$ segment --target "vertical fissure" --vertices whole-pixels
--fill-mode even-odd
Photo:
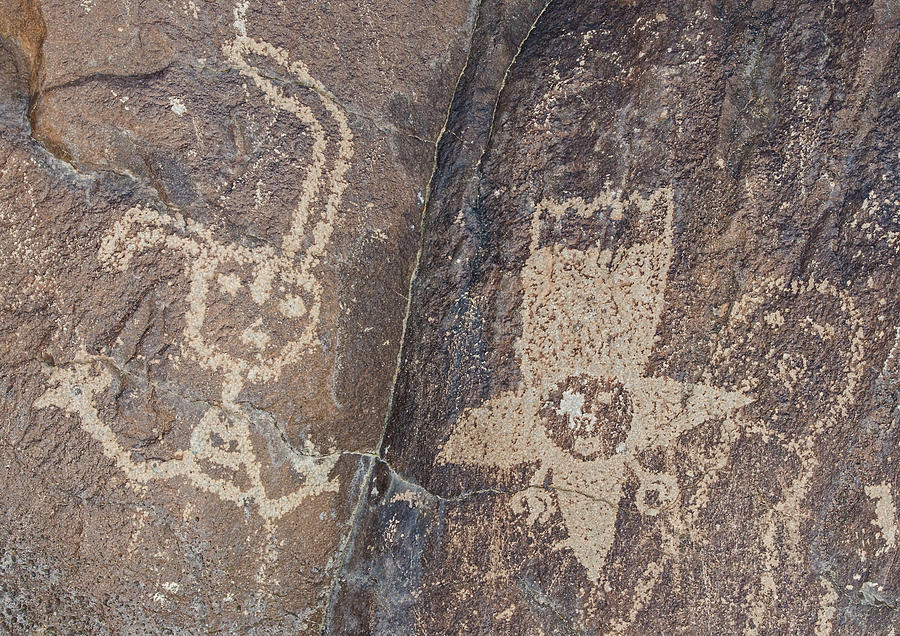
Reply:
[[[401,328],[401,335],[383,427],[375,451],[375,457],[371,460],[361,484],[358,498],[350,522],[350,528],[340,551],[340,563],[326,595],[326,608],[321,630],[322,635],[329,633],[333,616],[338,585],[345,572],[348,559],[358,533],[360,521],[375,469],[382,456],[382,448],[392,412],[396,388],[403,356],[412,301],[413,288],[416,281],[425,240],[425,221],[433,190],[435,179],[438,173],[440,152],[448,127],[460,84],[469,66],[483,0],[478,0],[472,13],[472,24],[465,59],[451,95],[442,126],[434,143],[433,163],[422,206],[422,210],[418,220],[419,234],[419,243],[409,281],[406,299],[406,306]]]

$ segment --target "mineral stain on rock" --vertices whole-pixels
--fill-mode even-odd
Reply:
[[[373,2],[148,2],[0,0],[0,573],[0,624],[7,633],[641,634],[893,634],[900,619],[900,583],[896,573],[900,343],[897,262],[900,251],[900,9],[882,0],[819,3],[520,0]]]

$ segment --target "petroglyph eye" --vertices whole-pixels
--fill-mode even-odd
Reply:
[[[240,437],[234,429],[235,427],[219,412],[210,409],[204,416],[191,433],[191,450],[200,461],[213,463],[219,467],[234,470],[240,469],[242,457],[241,453],[245,451],[242,446]]]
[[[289,295],[278,303],[278,308],[282,315],[289,318],[301,318],[306,312],[305,303],[301,297],[297,295]]]
[[[261,317],[256,320],[241,333],[240,340],[245,344],[253,346],[258,349],[265,349],[268,344],[271,340],[271,336],[267,333],[263,327]]]
[[[656,516],[664,506],[673,501],[678,495],[679,490],[675,478],[664,473],[645,477],[641,482],[635,495],[635,504],[641,513],[648,516]]]
[[[282,350],[297,339],[307,326],[304,321],[307,315],[307,304],[311,299],[304,299],[305,290],[293,281],[289,271],[277,271],[262,262],[241,263],[239,259],[226,258],[218,261],[213,261],[205,277],[195,276],[196,293],[205,295],[208,305],[205,311],[192,311],[188,319],[197,320],[197,340],[237,361],[244,361],[252,366],[262,364],[268,359],[279,356]],[[203,291],[204,279],[208,280]]]
[[[220,274],[218,277],[218,281],[219,287],[222,292],[234,295],[239,291],[241,283],[240,279],[234,272],[229,274]]]
[[[614,454],[618,445],[624,442],[630,429],[633,412],[632,400],[628,391],[620,382],[610,379],[598,379],[586,374],[566,377],[554,387],[542,402],[540,413],[542,422],[550,438],[558,446],[577,458],[586,461],[609,457]]]

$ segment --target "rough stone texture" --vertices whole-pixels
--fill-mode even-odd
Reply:
[[[466,1],[433,3],[244,2],[1,1],[0,14],[0,493],[0,622],[15,634],[54,628],[62,633],[158,633],[165,630],[292,633],[319,629],[356,506],[383,431],[419,239],[422,209],[438,137],[467,52],[473,12]]]
[[[469,83],[457,92],[425,219],[422,251],[383,453],[340,584],[333,633],[889,634],[900,619],[897,544],[898,307],[897,268],[900,245],[898,6],[892,3],[638,3],[553,0],[539,18],[507,73],[492,121],[485,123],[478,97],[497,84],[493,62],[470,56]]]
[[[558,0],[343,2],[0,0],[0,625],[10,633],[656,634],[890,634],[900,619],[897,439],[900,393],[900,7],[892,2],[698,2]]]

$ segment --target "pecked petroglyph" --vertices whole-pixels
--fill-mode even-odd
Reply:
[[[714,352],[711,368],[726,367],[740,360],[749,392],[773,392],[781,398],[775,411],[767,414],[766,419],[745,424],[745,433],[776,442],[799,462],[800,471],[781,487],[781,499],[761,516],[760,542],[763,564],[759,574],[759,585],[750,592],[745,605],[754,624],[745,630],[747,634],[757,634],[772,618],[770,609],[782,593],[775,576],[790,566],[803,562],[801,524],[811,513],[803,504],[809,494],[814,475],[819,466],[815,450],[818,443],[838,422],[847,417],[864,373],[865,337],[861,315],[851,294],[826,280],[778,278],[749,287],[732,309],[726,338],[732,342]],[[789,431],[779,430],[778,424],[785,421],[809,424]],[[826,590],[820,616],[828,617],[830,592]]]
[[[209,381],[221,387],[221,406],[211,406],[192,428],[189,447],[170,459],[151,461],[136,459],[98,412],[97,400],[114,384],[115,376],[99,357],[83,354],[71,365],[50,369],[49,389],[34,403],[37,408],[54,407],[73,414],[135,488],[144,490],[151,481],[183,478],[200,490],[240,507],[252,502],[270,531],[273,523],[298,507],[307,497],[339,489],[337,481],[329,478],[338,456],[313,457],[315,449],[304,455],[291,448],[283,449],[303,483],[288,495],[271,496],[264,485],[263,464],[253,444],[249,414],[237,400],[242,388],[276,380],[289,368],[297,368],[319,346],[318,331],[323,289],[315,274],[335,228],[353,151],[353,136],[345,115],[326,88],[310,75],[304,63],[291,60],[288,52],[247,34],[247,1],[234,8],[235,39],[223,47],[224,56],[258,91],[271,110],[295,116],[312,138],[311,158],[298,180],[300,196],[279,246],[249,246],[220,240],[215,229],[176,213],[166,214],[138,206],[127,211],[101,241],[98,258],[105,267],[125,272],[140,253],[152,250],[167,252],[181,260],[189,286],[184,328],[176,362],[197,364]],[[338,138],[332,141],[312,108],[267,77],[250,61],[254,56],[276,65],[309,93],[331,119]]]
[[[897,527],[896,522],[897,514],[891,487],[887,482],[865,486],[865,492],[873,501],[875,505],[875,518],[872,522],[877,528],[884,544],[879,550],[878,555],[893,550],[897,545]]]
[[[530,253],[521,275],[523,289],[522,332],[515,345],[523,379],[517,389],[503,393],[463,415],[438,457],[440,463],[456,463],[508,469],[532,462],[539,462],[529,485],[551,484],[568,533],[554,548],[571,550],[593,581],[601,580],[606,556],[612,544],[617,513],[627,478],[638,481],[636,504],[642,514],[653,517],[679,497],[677,478],[664,470],[651,470],[639,460],[644,451],[665,450],[680,434],[712,418],[727,419],[753,399],[741,391],[727,390],[709,383],[689,384],[648,374],[647,366],[663,307],[668,271],[674,255],[672,222],[674,207],[672,188],[661,188],[646,197],[609,190],[591,202],[578,198],[562,202],[546,200],[537,205],[532,219]],[[617,251],[595,247],[581,251],[556,245],[540,246],[541,218],[559,219],[568,213],[589,217],[601,213],[616,221],[628,215],[651,217],[659,227],[656,239]],[[528,524],[546,519],[554,504],[537,489],[527,489],[513,504],[516,512],[527,513]]]
[[[78,417],[84,430],[99,443],[104,454],[111,459],[137,490],[141,491],[153,480],[183,477],[197,488],[237,506],[253,503],[258,514],[268,522],[279,519],[292,511],[310,496],[337,491],[338,483],[328,477],[339,456],[312,457],[287,448],[294,469],[304,477],[305,483],[295,491],[279,497],[269,497],[263,482],[261,466],[252,444],[249,418],[214,407],[208,409],[191,433],[190,447],[173,459],[144,461],[134,459],[131,450],[122,445],[111,426],[102,419],[98,411],[98,398],[113,386],[114,374],[102,359],[82,353],[72,364],[53,368],[49,373],[49,389],[33,404],[37,408],[55,407]],[[223,473],[242,471],[247,478],[247,485],[239,486],[237,480],[212,475],[210,468],[217,468]]]

